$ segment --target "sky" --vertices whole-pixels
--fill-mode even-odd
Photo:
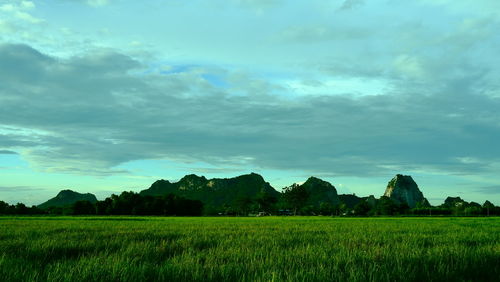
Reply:
[[[40,204],[63,189],[94,193],[100,199],[125,190],[138,191],[148,188],[156,179],[178,180],[184,175],[194,173],[208,178],[231,177],[252,172],[259,173],[278,190],[313,175],[331,182],[340,193],[354,193],[359,196],[382,196],[388,181],[396,174],[411,175],[432,204],[441,204],[447,196],[459,196],[468,201],[500,203],[500,55],[500,2],[496,0],[312,0],[304,1],[266,0],[148,0],[42,0],[38,1],[0,0],[0,200],[12,203]]]

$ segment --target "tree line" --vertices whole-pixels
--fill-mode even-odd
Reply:
[[[0,201],[0,214],[9,215],[26,215],[30,214],[35,215],[41,214],[60,215],[146,215],[169,216],[198,216],[202,215],[203,205],[202,201],[187,199],[173,194],[169,194],[164,196],[145,196],[132,192],[125,191],[118,195],[114,194],[102,201],[98,201],[94,203],[87,201],[78,201],[70,205],[62,207],[51,207],[43,210],[35,206],[27,208],[24,204],[10,205],[4,202]]]
[[[474,202],[466,202],[459,198],[449,198],[440,206],[418,205],[414,208],[410,208],[406,203],[397,203],[388,197],[383,196],[379,199],[371,198],[363,198],[353,206],[348,206],[344,203],[333,204],[328,202],[322,202],[313,204],[309,202],[310,194],[303,186],[297,185],[289,186],[277,197],[263,191],[253,197],[247,196],[237,197],[232,203],[228,203],[218,206],[205,206],[202,201],[189,199],[172,194],[161,196],[144,196],[134,192],[123,192],[119,195],[114,194],[104,200],[93,203],[86,201],[78,201],[71,205],[63,207],[51,207],[47,209],[41,209],[35,206],[29,207],[21,203],[12,206],[0,200],[0,214],[7,215],[37,215],[41,214],[62,215],[146,215],[169,216],[192,216],[211,215],[246,216],[250,214],[289,215],[368,216],[409,215],[422,216],[479,216],[500,215],[500,208],[487,201],[482,205]]]

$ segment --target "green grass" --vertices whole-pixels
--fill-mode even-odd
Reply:
[[[4,281],[184,281],[232,281],[236,280],[259,281],[497,281],[500,276],[500,218],[340,218],[318,217],[212,218],[110,217],[18,217],[0,217],[0,279]]]

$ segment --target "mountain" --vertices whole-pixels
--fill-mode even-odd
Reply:
[[[339,197],[340,202],[344,203],[348,208],[354,208],[357,204],[363,200],[363,198],[361,197],[359,197],[353,194],[340,194]]]
[[[359,197],[353,194],[340,194],[339,197],[340,202],[345,204],[347,208],[353,209],[358,203],[365,201],[372,207],[376,205],[377,201],[377,199],[372,195],[371,195],[367,197]]]
[[[383,196],[389,197],[390,198],[397,203],[405,203],[411,208],[415,208],[420,202],[420,204],[428,206],[429,204],[427,200],[423,195],[418,186],[412,178],[411,176],[397,174],[394,178],[390,180]]]
[[[309,205],[319,206],[322,202],[329,203],[333,205],[339,204],[340,200],[336,188],[332,184],[328,182],[315,177],[309,177],[307,181],[300,185],[297,186],[303,186],[308,193],[309,197],[307,203]]]
[[[459,197],[447,197],[442,205],[444,207],[457,207],[465,205],[469,204],[468,203]]]
[[[244,198],[253,198],[260,193],[266,193],[273,197],[278,197],[279,193],[267,182],[259,174],[252,173],[231,178],[222,178],[207,179],[203,176],[198,176],[194,174],[187,175],[177,182],[172,183],[166,180],[159,180],[155,182],[147,189],[140,192],[141,195],[159,196],[171,193],[177,195],[190,199],[203,201],[205,205],[213,206],[232,205],[236,200]]]
[[[45,209],[51,207],[60,207],[70,205],[78,201],[88,201],[92,203],[98,202],[94,194],[88,193],[84,194],[80,193],[70,190],[61,190],[57,195],[57,196],[39,205],[38,204],[38,208]]]

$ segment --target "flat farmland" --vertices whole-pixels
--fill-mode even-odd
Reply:
[[[500,218],[342,218],[320,217],[117,217],[0,217],[0,276],[3,281],[497,281],[500,276]]]

